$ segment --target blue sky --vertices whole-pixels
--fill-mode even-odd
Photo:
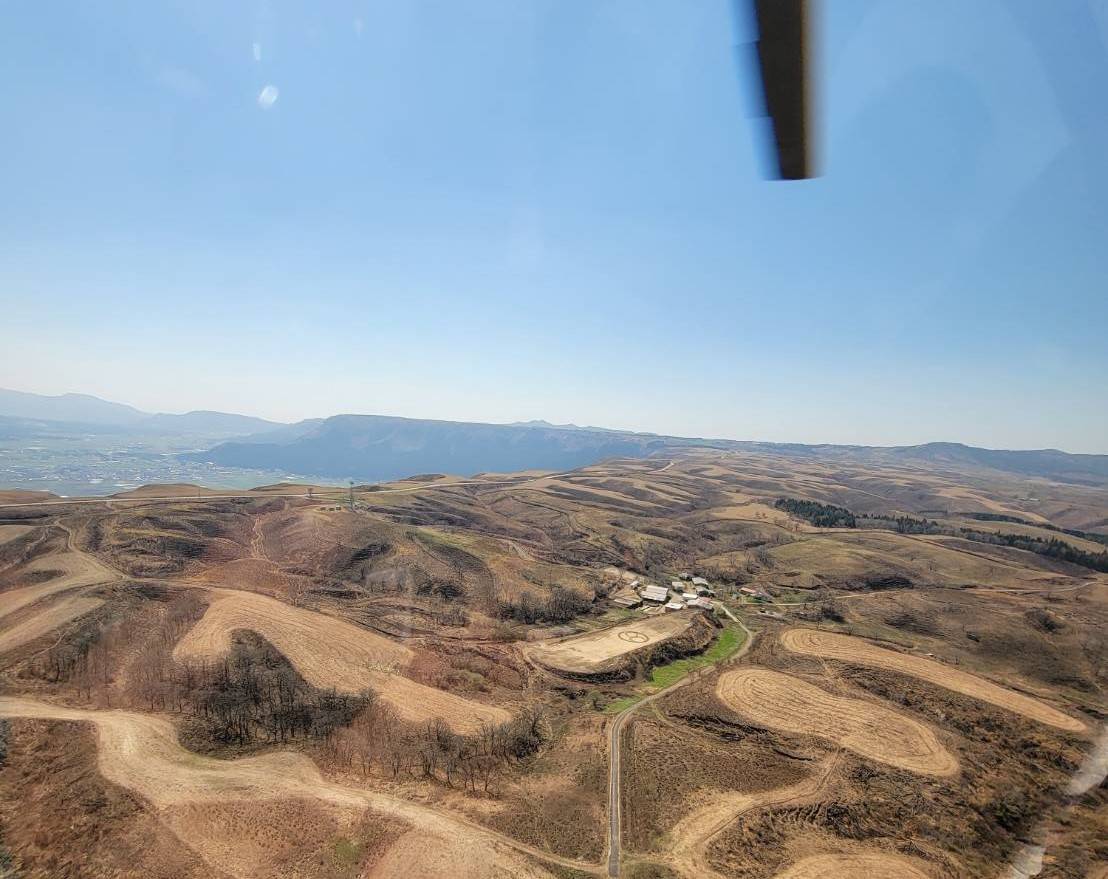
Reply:
[[[675,433],[784,441],[892,444],[937,440],[1108,453],[1108,6],[1071,0],[833,0],[818,8],[821,178],[802,182],[766,181],[758,120],[735,50],[750,34],[725,1],[578,0],[406,3],[223,3],[13,4],[0,37],[6,135],[0,139],[0,312],[4,317],[0,386],[47,393],[79,390],[165,412],[209,407],[287,420],[349,411],[499,422],[535,418]]]

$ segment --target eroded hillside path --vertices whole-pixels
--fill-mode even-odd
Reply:
[[[343,809],[370,810],[401,820],[428,838],[427,846],[440,842],[451,847],[461,840],[468,846],[475,846],[507,876],[550,876],[519,858],[520,854],[589,874],[602,873],[598,865],[554,855],[482,826],[467,819],[377,791],[349,787],[326,780],[308,756],[292,751],[281,751],[260,756],[229,760],[210,759],[185,750],[178,742],[175,728],[166,717],[116,710],[88,710],[63,707],[31,699],[0,696],[0,716],[94,723],[98,734],[98,768],[105,778],[144,797],[157,811],[188,803],[227,802],[284,798],[317,800]]]

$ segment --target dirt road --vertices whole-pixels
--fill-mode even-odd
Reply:
[[[141,795],[158,811],[185,803],[226,802],[287,798],[319,800],[343,809],[371,810],[403,821],[420,835],[424,849],[465,847],[467,851],[479,853],[481,862],[488,865],[488,874],[549,878],[550,874],[519,856],[524,855],[592,875],[602,871],[597,865],[553,855],[454,815],[377,791],[347,787],[324,779],[308,756],[290,751],[279,751],[256,757],[228,760],[208,758],[186,751],[178,742],[175,727],[164,717],[123,711],[73,709],[24,698],[0,697],[0,717],[50,719],[94,723],[98,731],[98,767],[106,779]],[[448,868],[439,874],[425,870],[424,875],[452,876]]]
[[[622,731],[628,719],[639,709],[710,671],[715,665],[706,667],[699,672],[686,676],[670,687],[648,696],[625,709],[616,716],[609,734],[609,817],[607,871],[609,876],[617,878],[620,874],[622,817],[621,746]],[[723,662],[733,662],[745,655],[752,645],[755,635],[742,621],[724,608],[728,616],[742,628],[746,635],[746,639],[739,649]]]
[[[906,859],[897,855],[876,852],[872,853],[818,855],[804,858],[777,875],[774,879],[929,879],[928,875],[922,872]]]

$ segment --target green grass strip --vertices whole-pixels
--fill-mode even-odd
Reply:
[[[671,686],[694,670],[722,661],[735,652],[745,640],[746,634],[736,626],[729,626],[722,629],[708,649],[699,655],[678,659],[670,663],[651,669],[650,686],[655,689],[661,689]]]

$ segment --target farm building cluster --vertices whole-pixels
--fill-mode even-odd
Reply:
[[[705,578],[682,572],[677,579],[672,580],[668,586],[646,583],[635,578],[611,595],[611,600],[616,606],[628,609],[642,608],[643,613],[650,615],[661,613],[679,611],[689,608],[712,609],[715,591]]]

